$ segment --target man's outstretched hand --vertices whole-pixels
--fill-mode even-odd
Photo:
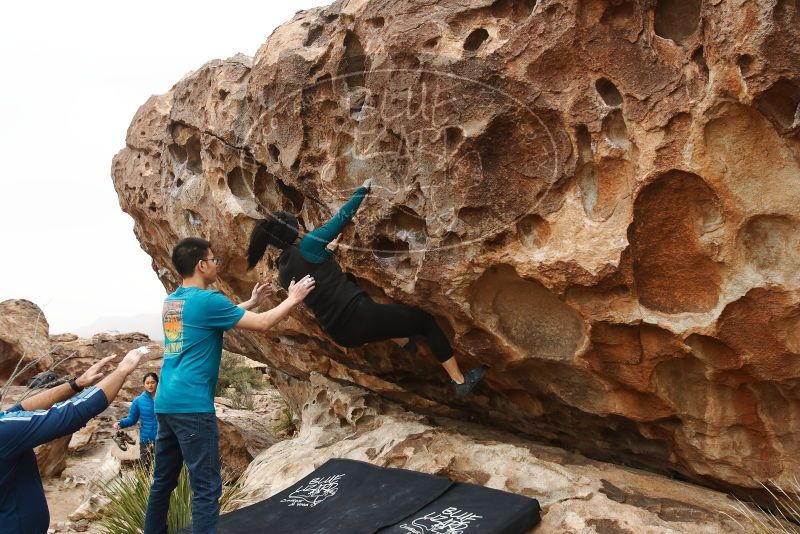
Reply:
[[[112,360],[117,357],[116,353],[102,359],[87,369],[81,376],[76,379],[76,383],[79,387],[84,388],[90,387],[100,381],[105,376],[102,370]]]

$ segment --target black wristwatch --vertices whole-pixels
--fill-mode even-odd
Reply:
[[[71,378],[68,383],[74,392],[79,393],[85,388],[78,386],[76,378]]]

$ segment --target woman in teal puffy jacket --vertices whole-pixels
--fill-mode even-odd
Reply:
[[[154,444],[157,433],[157,423],[154,410],[154,399],[159,379],[156,373],[151,372],[144,376],[144,391],[132,401],[129,413],[127,417],[116,422],[113,426],[118,431],[123,428],[131,427],[140,421],[139,441],[140,445],[140,460],[145,466],[149,466],[154,453]]]

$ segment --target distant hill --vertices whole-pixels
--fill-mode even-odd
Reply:
[[[70,329],[70,333],[74,333],[80,337],[90,337],[96,333],[105,332],[117,333],[140,332],[145,334],[155,341],[163,342],[163,333],[160,314],[155,313],[153,314],[142,314],[126,316],[109,316],[99,318],[90,324],[79,328]]]

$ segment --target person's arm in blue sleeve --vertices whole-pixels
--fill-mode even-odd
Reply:
[[[144,346],[127,352],[114,371],[106,375],[102,371],[103,367],[116,357],[113,355],[103,359],[92,366],[75,380],[78,386],[87,388],[77,396],[64,400],[70,394],[71,388],[69,384],[63,384],[42,392],[22,402],[7,412],[0,413],[0,457],[9,458],[57,438],[71,434],[81,428],[92,418],[101,413],[116,396],[125,380],[138,365],[141,358],[147,351]]]
[[[126,428],[130,427],[134,425],[138,422],[140,415],[140,411],[137,397],[132,401],[129,412],[128,416],[126,418],[119,420],[119,424],[121,428]]]
[[[331,254],[325,247],[340,234],[347,224],[351,221],[370,189],[366,186],[360,186],[352,196],[337,212],[333,217],[322,226],[306,234],[300,241],[299,247],[305,258],[310,261],[317,262],[325,261]]]
[[[3,440],[2,452],[4,456],[11,456],[79,430],[91,419],[103,411],[108,405],[108,401],[103,390],[94,385],[80,394],[66,401],[55,404],[49,409],[45,410],[24,411],[21,406],[16,406],[4,415],[0,424],[3,428],[2,436]]]

